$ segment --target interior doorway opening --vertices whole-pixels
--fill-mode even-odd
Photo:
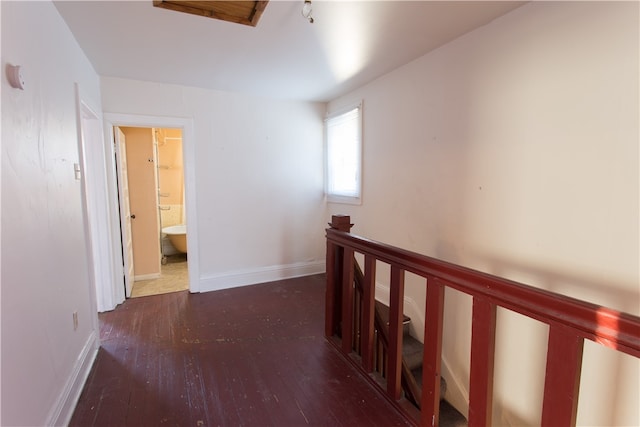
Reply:
[[[111,148],[107,156],[108,180],[107,190],[109,199],[113,201],[109,206],[112,260],[112,268],[114,272],[114,279],[105,293],[110,298],[105,298],[104,311],[110,310],[132,295],[134,281],[155,280],[163,277],[160,269],[156,274],[142,271],[132,272],[128,269],[127,254],[123,247],[122,231],[126,224],[139,219],[136,208],[130,210],[128,215],[121,212],[119,179],[116,137],[118,129],[127,128],[145,129],[150,132],[152,140],[161,134],[155,130],[168,129],[180,131],[182,162],[182,192],[176,196],[181,199],[181,210],[176,215],[184,225],[189,224],[189,238],[184,241],[187,251],[178,251],[180,254],[166,254],[166,265],[170,265],[171,257],[182,258],[185,266],[186,287],[191,293],[199,292],[199,284],[198,255],[195,177],[195,158],[193,124],[191,119],[109,113],[104,113],[105,140],[114,142],[106,145]],[[146,169],[155,171],[151,181],[155,187],[154,194],[155,204],[154,213],[157,223],[157,227],[154,233],[156,245],[156,263],[160,265],[165,257],[162,247],[162,239],[167,233],[161,234],[162,228],[159,207],[165,205],[165,198],[160,198],[159,193],[166,193],[162,188],[158,188],[157,179],[162,170],[172,171],[172,168],[161,169],[157,166],[164,166],[161,158],[159,163],[157,148],[152,146],[150,154],[143,158],[146,163]],[[177,138],[166,134],[167,138]],[[170,144],[168,139],[165,145]],[[188,263],[186,259],[188,252]]]
[[[187,225],[185,211],[185,202],[182,133],[180,128],[159,128],[120,126],[114,129],[118,191],[123,259],[125,270],[125,292],[127,297],[140,297],[189,289],[187,254]]]

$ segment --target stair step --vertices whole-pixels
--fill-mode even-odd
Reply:
[[[439,416],[439,427],[467,427],[468,423],[467,419],[458,410],[453,407],[450,403],[441,398],[439,408],[440,409]]]
[[[445,379],[441,376],[440,389],[440,401],[439,408],[440,406],[439,425],[441,427],[468,427],[468,422],[462,413],[461,413],[447,401],[445,399],[447,384]],[[412,372],[421,390],[422,388],[422,366],[412,370]]]
[[[410,335],[410,317],[403,314],[403,347],[402,352],[403,358],[409,369],[413,374],[420,389],[422,389],[422,367],[424,347],[422,343]],[[439,427],[467,427],[468,423],[465,417],[449,403],[445,399],[447,385],[445,379],[441,376],[440,389],[440,404]],[[381,318],[385,325],[389,326],[389,307],[376,300],[375,304]]]
[[[405,361],[409,369],[413,371],[414,369],[421,368],[423,360],[424,348],[423,344],[412,336],[405,334],[403,337],[403,343],[402,354]]]
[[[422,366],[416,368],[411,370],[412,374],[413,374],[420,389],[422,389]],[[444,399],[446,394],[447,389],[447,385],[446,381],[443,376],[442,378],[441,376],[440,389],[440,395],[441,399]]]
[[[410,335],[410,328],[411,318],[403,314],[403,347],[402,351],[403,357],[409,368],[411,370],[421,366],[423,358],[423,344]],[[389,307],[376,300],[375,304],[382,320],[389,327]]]
[[[375,303],[376,308],[378,311],[382,320],[387,327],[389,326],[389,318],[390,318],[389,314],[390,310],[388,306],[376,300]],[[411,318],[403,314],[403,333],[406,337],[410,331]]]

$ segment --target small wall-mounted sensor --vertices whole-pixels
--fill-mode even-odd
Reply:
[[[25,83],[23,74],[21,70],[21,66],[17,65],[7,65],[7,74],[8,80],[11,86],[18,89],[24,90]]]

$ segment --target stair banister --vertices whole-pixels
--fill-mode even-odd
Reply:
[[[344,249],[327,239],[326,261],[327,279],[325,314],[325,336],[331,336],[335,334],[340,324],[341,316],[342,285],[339,293],[336,288],[342,279],[343,269],[343,257]],[[350,217],[343,215],[332,215],[332,222],[328,225],[334,230],[348,233],[353,225],[350,222]]]
[[[438,411],[444,289],[449,287],[473,296],[472,321],[469,417],[469,426],[491,425],[496,319],[496,307],[502,307],[547,324],[549,328],[546,375],[542,413],[542,425],[575,426],[584,338],[589,339],[599,344],[636,357],[640,357],[640,317],[625,313],[446,262],[351,234],[351,225],[349,216],[336,215],[327,230],[327,301],[325,330],[328,337],[341,333],[341,348],[346,355],[352,351],[353,331],[351,320],[353,301],[353,258],[355,253],[364,254],[368,292],[373,292],[376,261],[381,261],[391,266],[391,278],[388,374],[386,392],[392,400],[398,401],[400,397],[401,333],[402,302],[404,297],[404,273],[408,271],[426,279],[427,293],[425,312],[425,344],[420,425],[438,425]],[[368,293],[363,314],[363,324],[368,324],[370,315],[367,306],[372,295]],[[369,351],[369,330],[366,337],[361,337],[363,351]],[[367,352],[362,364],[369,368],[369,356]]]

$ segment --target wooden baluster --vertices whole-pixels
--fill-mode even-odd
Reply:
[[[496,306],[487,300],[474,296],[473,301],[471,355],[470,378],[469,411],[469,427],[491,425],[492,419],[492,408],[495,346],[496,314]]]
[[[375,271],[376,261],[374,257],[367,255],[365,258],[365,265],[362,304],[361,339],[361,354],[363,367],[366,373],[372,372],[373,368],[374,350],[373,352],[374,340],[374,317],[375,295]]]
[[[401,395],[401,375],[402,355],[403,335],[402,337],[403,317],[404,283],[404,271],[396,266],[391,266],[390,300],[389,321],[389,339],[387,377],[387,392],[390,397],[395,400],[399,400]]]
[[[582,360],[584,339],[578,336],[571,329],[559,324],[551,323],[549,333],[547,355],[547,360],[542,417],[542,425],[567,426],[576,426],[577,407]]]
[[[441,377],[441,362],[443,319],[445,286],[434,277],[427,280],[427,291],[425,307],[425,330],[424,334],[425,350],[423,356],[423,387],[421,401],[421,418],[420,422],[422,426],[437,426],[439,422],[440,385]]]
[[[354,283],[353,306],[353,337],[352,348],[355,353],[361,356],[361,352],[362,314],[362,296],[361,292],[358,292],[358,287],[355,281],[355,274],[356,262],[354,258]]]
[[[341,327],[342,335],[342,351],[347,354],[353,350],[353,331],[354,291],[354,252],[353,248],[343,247],[342,279],[341,283],[342,289],[342,323]]]
[[[336,246],[327,240],[326,265],[326,277],[325,316],[325,336],[330,337],[335,334],[339,320],[338,314],[339,308],[337,305],[336,296],[336,276],[337,272],[336,253]]]

